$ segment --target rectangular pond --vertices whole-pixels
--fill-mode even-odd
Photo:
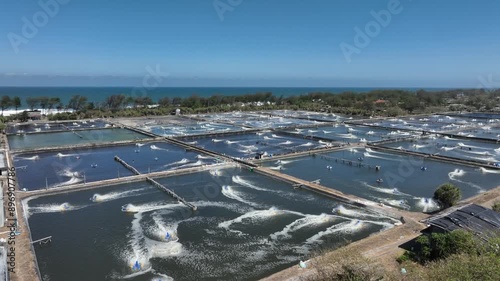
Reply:
[[[296,264],[318,248],[333,247],[348,241],[355,241],[381,230],[391,228],[396,221],[376,213],[346,205],[306,191],[293,189],[289,184],[236,168],[231,168],[160,179],[159,181],[171,188],[181,196],[199,208],[195,212],[173,200],[164,193],[144,183],[137,183],[69,193],[34,199],[28,202],[29,222],[33,239],[37,239],[51,235],[53,243],[48,246],[36,246],[36,253],[42,276],[47,280],[69,280],[76,281],[99,280],[130,280],[134,281],[169,280],[255,280]]]
[[[308,119],[313,120],[331,122],[338,122],[346,120],[352,119],[352,117],[350,118],[332,113],[325,113],[317,112],[288,110],[273,110],[271,111],[264,111],[261,113],[265,114],[267,113],[283,117],[292,118]]]
[[[404,117],[384,119],[377,119],[363,123],[390,128],[412,130],[423,130],[433,132],[440,132],[454,130],[463,130],[471,127],[480,125],[483,120],[478,120],[465,117],[438,115],[428,115],[430,116],[412,117]]]
[[[174,125],[159,125],[157,126],[151,125],[145,128],[144,129],[153,133],[157,135],[173,137],[176,136],[185,136],[202,134],[213,133],[218,133],[234,131],[242,131],[242,128],[225,124],[203,122],[194,122],[190,124]]]
[[[116,141],[123,141],[136,140],[150,138],[150,137],[127,129],[117,128],[111,129],[102,129],[82,131],[74,131],[33,134],[19,135],[12,135],[8,136],[10,149],[14,150],[29,149],[35,149],[49,147],[54,147],[87,144],[97,144]]]
[[[479,161],[486,163],[500,163],[500,145],[492,142],[484,142],[464,139],[445,137],[434,137],[422,138],[409,141],[404,141],[385,144],[383,146],[430,154],[434,154],[457,158],[468,160]]]
[[[419,133],[386,129],[373,127],[360,126],[344,124],[336,124],[334,125],[321,126],[310,128],[299,128],[288,130],[289,132],[304,136],[312,136],[324,138],[343,143],[367,143],[385,140],[402,138],[406,138],[411,136],[420,135]]]
[[[239,158],[253,159],[259,153],[266,157],[274,155],[284,154],[309,150],[311,149],[324,147],[331,144],[329,142],[309,140],[304,138],[278,134],[266,131],[248,134],[236,135],[213,138],[198,138],[193,141],[186,141],[190,143],[209,150]]]
[[[298,119],[275,116],[273,116],[270,114],[254,112],[232,112],[228,113],[213,114],[199,115],[196,116],[205,120],[213,122],[220,122],[229,123],[238,126],[243,126],[255,128],[279,128],[300,125],[313,125],[322,124],[322,122],[311,120]]]
[[[50,122],[42,123],[44,122],[19,123],[9,124],[6,129],[6,134],[21,134],[25,133],[46,132],[65,130],[69,130],[91,128],[104,128],[111,127],[111,125],[101,120],[81,120],[77,121],[72,121]]]
[[[438,209],[438,205],[431,199],[435,190],[439,185],[449,182],[459,187],[462,193],[462,198],[467,198],[489,189],[497,187],[500,181],[500,171],[476,168],[424,159],[419,157],[411,157],[403,155],[374,151],[368,148],[357,148],[354,149],[284,160],[270,161],[265,166],[302,179],[310,181],[319,180],[322,185],[333,188],[345,193],[355,195],[375,202],[400,208],[426,212]],[[378,172],[375,166],[381,166]]]
[[[35,154],[16,154],[13,158],[15,167],[17,167],[17,174],[20,188],[30,190],[54,187],[74,184],[84,182],[89,182],[133,175],[130,171],[114,160],[114,156],[118,156],[137,169],[140,173],[145,173],[200,166],[215,163],[213,158],[189,151],[174,145],[162,142],[146,143],[95,148],[79,149],[57,152],[51,152]]]
[[[492,127],[494,126],[485,125],[481,126],[471,129],[464,130],[457,133],[459,135],[475,138],[479,138],[495,140],[495,141],[500,142],[500,126]]]

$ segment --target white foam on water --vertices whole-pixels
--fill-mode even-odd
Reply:
[[[279,160],[275,163],[278,164],[284,165],[294,162],[299,160]]]
[[[274,138],[284,138],[284,137],[276,135],[277,134],[274,134],[270,135]]]
[[[406,200],[402,200],[383,198],[376,198],[380,201],[388,205],[399,208],[406,209],[404,210],[409,210],[411,207]]]
[[[102,194],[95,193],[90,199],[90,201],[95,202],[105,202],[114,200],[127,197],[139,195],[142,194],[139,192],[144,191],[144,188],[139,188],[141,189],[136,189],[124,191],[110,192],[112,193]]]
[[[459,147],[441,147],[442,150],[446,151],[450,151],[455,149]]]
[[[164,165],[164,167],[168,167],[177,165],[181,165],[184,164],[189,163],[189,159],[185,158],[184,158],[180,160],[175,162]]]
[[[152,217],[154,224],[151,228],[146,229],[146,233],[147,233],[154,237],[157,241],[162,242],[177,242],[179,239],[177,232],[179,222],[172,223],[168,224],[163,220],[161,216],[156,213],[153,213]]]
[[[413,144],[412,147],[416,149],[418,149],[423,148],[429,146],[427,145],[423,145]]]
[[[123,205],[121,209],[123,211],[121,212],[136,213],[142,213],[165,209],[172,210],[177,208],[181,208],[185,207],[185,205],[181,203],[166,204],[156,203],[147,203],[149,204],[137,205],[129,204]]]
[[[330,223],[336,220],[337,218],[333,216],[325,214],[320,215],[307,215],[302,218],[300,218],[289,224],[284,227],[281,231],[271,234],[270,237],[271,239],[275,240],[287,238],[293,237],[289,234],[301,229],[311,227],[315,227],[324,224]]]
[[[22,160],[33,161],[38,160],[41,158],[37,155],[29,157],[19,157],[15,160]]]
[[[304,147],[312,146],[315,145],[311,142],[307,142],[307,143],[299,145],[297,146],[301,147],[305,146]]]
[[[77,156],[77,154],[68,154],[58,153],[57,152],[56,157],[62,158],[66,157]]]
[[[459,182],[463,184],[465,184],[477,189],[480,193],[484,192],[485,190],[480,186],[474,183],[460,180],[459,177],[463,177],[466,173],[464,170],[460,169],[455,169],[455,170],[449,173],[448,172],[448,176],[451,181]]]
[[[218,227],[223,228],[230,230],[231,224],[232,225],[236,223],[242,223],[247,222],[251,224],[255,224],[269,219],[274,217],[283,215],[288,214],[292,214],[301,216],[305,216],[304,214],[297,212],[285,210],[280,210],[274,207],[269,208],[271,209],[263,210],[251,211],[244,214],[234,219],[222,222],[218,224]],[[238,233],[242,233],[239,231],[231,230]]]
[[[246,206],[242,206],[242,204],[236,203],[221,202],[213,201],[198,201],[194,202],[190,202],[193,204],[198,207],[198,209],[205,207],[213,207],[222,208],[233,211],[234,212],[242,214],[247,212],[253,210],[253,208]]]
[[[332,131],[330,131],[322,130],[323,134],[329,134],[334,132]]]
[[[465,144],[461,142],[456,144],[459,145],[457,146],[464,147],[477,148],[481,149],[484,147],[469,145],[465,145]]]
[[[289,145],[293,143],[292,141],[287,140],[287,141],[279,143],[277,144],[280,145]]]
[[[241,142],[239,141],[234,141],[226,140],[225,143],[228,144],[233,144]]]
[[[175,280],[171,277],[167,275],[158,273],[159,272],[155,272],[153,273],[158,276],[153,277],[150,281],[173,281]]]
[[[244,145],[240,144],[238,145],[244,148],[244,149],[251,150],[256,150],[259,148],[254,145]]]
[[[358,141],[362,143],[367,143],[367,140],[364,138],[362,138]]]
[[[34,206],[30,206],[29,209],[29,214],[42,213],[52,213],[65,212],[78,210],[86,207],[89,205],[85,205],[75,206],[65,202],[66,203],[58,204],[51,204]]]
[[[126,279],[138,276],[144,274],[152,269],[149,261],[150,259],[150,255],[145,245],[145,239],[142,227],[140,223],[142,216],[141,212],[134,215],[134,219],[132,221],[131,232],[129,242],[130,249],[128,249],[122,253],[122,257],[132,273],[125,276]],[[137,261],[141,268],[136,271],[134,269],[134,265]]]
[[[285,168],[281,165],[277,165],[279,166],[274,166],[268,167],[273,170],[279,170],[277,171],[281,170],[284,170]]]
[[[257,186],[251,182],[242,178],[239,176],[232,176],[232,181],[237,184],[251,188],[256,190],[263,191],[269,191],[268,189],[262,188],[258,186]]]
[[[135,144],[137,147],[141,147],[145,145],[144,143],[137,143]]]
[[[155,146],[157,145],[151,145],[150,148],[152,150],[159,150],[164,151],[168,151],[170,150],[162,148]]]
[[[480,166],[480,171],[484,174],[492,173],[495,174],[500,174],[500,170],[496,170],[488,169],[481,167]]]
[[[500,154],[500,148],[498,148],[496,149],[493,150],[497,153]],[[500,135],[499,136],[500,138]]]
[[[421,208],[422,208],[422,211],[425,212],[434,211],[439,209],[439,204],[436,202],[431,198],[419,198],[416,205]]]
[[[339,134],[337,135],[343,138],[353,139],[357,139],[358,137],[355,135],[350,133],[348,134]]]
[[[221,139],[212,139],[212,142],[216,143],[225,141]]]
[[[365,134],[369,135],[373,135],[376,133],[373,131],[369,131]]]
[[[404,196],[413,197],[412,195],[404,193],[400,191],[396,188],[391,189],[389,188],[383,188],[371,185],[366,182],[361,182],[363,185],[381,193],[391,194],[395,195]]]
[[[197,141],[193,141],[191,142],[186,142],[186,144],[195,145],[199,143]]]
[[[397,159],[393,159],[384,157],[378,156],[373,155],[368,152],[365,152],[363,153],[364,157],[376,158],[381,159],[392,161],[398,161]]]
[[[333,213],[338,215],[343,218],[350,218],[348,219],[355,218],[357,219],[362,218],[375,218],[373,219],[389,218],[393,220],[392,218],[379,214],[372,214],[358,210],[347,208],[342,205],[340,205],[332,209]]]
[[[211,176],[217,177],[222,176],[223,173],[222,170],[218,169],[211,169],[209,172]]]
[[[449,173],[448,172],[448,176],[450,180],[454,180],[457,177],[461,177],[465,175],[467,173],[464,170],[460,169],[455,169],[455,170]]]
[[[212,159],[214,158],[210,156],[206,156],[199,154],[195,157],[198,159]]]
[[[492,156],[495,155],[487,151],[475,151],[463,150],[463,152],[472,154],[477,155]]]
[[[256,203],[252,202],[245,198],[246,196],[244,193],[234,190],[231,186],[225,185],[221,187],[222,194],[226,197],[240,202],[257,208],[261,207],[261,205]]]
[[[321,231],[306,240],[306,244],[321,243],[322,243],[322,237],[336,233],[340,233],[347,234],[356,232],[362,229],[365,225],[364,221],[358,220],[350,220],[352,221],[343,222],[332,226],[323,231]]]
[[[190,163],[175,167],[172,169],[181,169],[185,168],[192,167],[200,166],[206,164],[203,161],[199,160],[198,161]]]

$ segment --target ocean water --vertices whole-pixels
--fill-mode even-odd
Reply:
[[[345,88],[341,87],[321,88],[316,88],[310,87],[306,88],[290,87],[161,87],[146,91],[146,95],[150,97],[155,101],[163,97],[188,97],[195,94],[201,97],[208,97],[214,95],[237,95],[252,94],[260,92],[271,92],[276,96],[286,96],[301,95],[316,92],[322,92],[341,93],[346,91],[361,92],[367,92],[373,90],[383,88]],[[66,104],[73,95],[82,95],[87,97],[90,102],[102,102],[108,96],[115,94],[123,94],[135,97],[139,95],[143,95],[143,91],[139,91],[133,87],[0,87],[0,96],[7,95],[12,97],[17,96],[21,98],[24,109],[26,106],[25,97],[43,96],[56,97],[60,97],[62,102]],[[418,88],[393,88],[412,91],[416,91]],[[439,90],[429,88],[428,90]]]

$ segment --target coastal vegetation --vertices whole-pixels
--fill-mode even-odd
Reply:
[[[500,212],[500,201],[496,201],[496,203],[495,201],[492,207],[493,210],[497,212]]]
[[[463,280],[472,281],[479,280],[492,281],[497,280],[500,275],[500,239],[498,235],[488,241],[484,241],[477,239],[469,232],[462,230],[457,230],[447,233],[433,233],[429,235],[423,235],[416,239],[416,244],[412,252],[406,252],[397,259],[399,267],[381,266],[374,260],[365,257],[361,254],[345,247],[329,253],[323,254],[312,260],[312,266],[316,269],[315,273],[302,278],[302,280],[318,280],[322,281],[339,280],[391,280],[405,280],[409,281],[432,280],[444,281],[449,280]]]
[[[433,198],[440,203],[440,205],[444,208],[448,208],[454,205],[459,201],[461,197],[461,193],[460,189],[456,186],[450,183],[446,183],[442,185],[438,187],[438,188],[435,192]]]
[[[290,96],[277,96],[270,92],[230,96],[216,95],[209,97],[202,97],[195,94],[188,97],[162,97],[156,101],[148,96],[132,96],[118,93],[104,98],[102,102],[88,101],[87,97],[77,94],[73,95],[65,105],[59,97],[27,97],[24,102],[30,110],[40,109],[47,114],[50,120],[64,120],[86,118],[113,117],[135,117],[157,115],[168,115],[178,108],[185,114],[236,111],[237,110],[268,110],[277,109],[304,110],[362,116],[386,116],[393,117],[407,114],[430,113],[449,111],[490,111],[499,110],[498,105],[500,101],[500,90],[468,89],[461,89],[434,91],[409,91],[388,89],[386,90],[375,90],[364,93],[348,92],[338,93],[315,92],[302,95]],[[2,96],[0,100],[0,107],[2,111],[15,107],[16,113],[23,103],[19,97]],[[11,116],[6,120],[20,120],[19,116],[15,114]]]

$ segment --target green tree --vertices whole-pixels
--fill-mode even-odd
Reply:
[[[79,111],[86,107],[87,101],[87,97],[79,95],[73,95],[68,104],[68,108],[70,108],[74,110],[75,111]]]
[[[461,196],[461,192],[459,188],[454,185],[450,183],[445,183],[438,187],[438,188],[435,192],[433,198],[441,204],[444,208],[448,208],[454,205],[460,200]]]
[[[27,97],[26,100],[26,102],[32,112],[36,107],[37,107],[40,102],[39,98],[35,97]]]
[[[493,205],[492,208],[494,211],[499,212],[500,212],[500,201],[496,201]]]
[[[51,110],[57,106],[61,101],[59,97],[52,97],[50,98],[49,98],[47,107],[48,107],[49,110]]]
[[[160,99],[159,100],[159,106],[164,107],[166,107],[170,106],[170,98],[168,97],[164,97]]]
[[[40,108],[41,107],[44,112],[45,110],[49,104],[49,97],[43,96],[41,97],[39,97],[40,104]]]
[[[20,98],[19,96],[15,96],[12,100],[13,105],[15,108],[17,114],[17,112],[18,108],[21,107],[22,103]]]
[[[108,96],[105,101],[105,104],[107,108],[114,112],[120,109],[125,105],[127,101],[127,97],[125,95],[121,94],[117,94],[117,95]]]
[[[10,96],[4,95],[0,100],[0,107],[2,111],[2,116],[5,109],[9,108],[12,104],[12,102]]]

